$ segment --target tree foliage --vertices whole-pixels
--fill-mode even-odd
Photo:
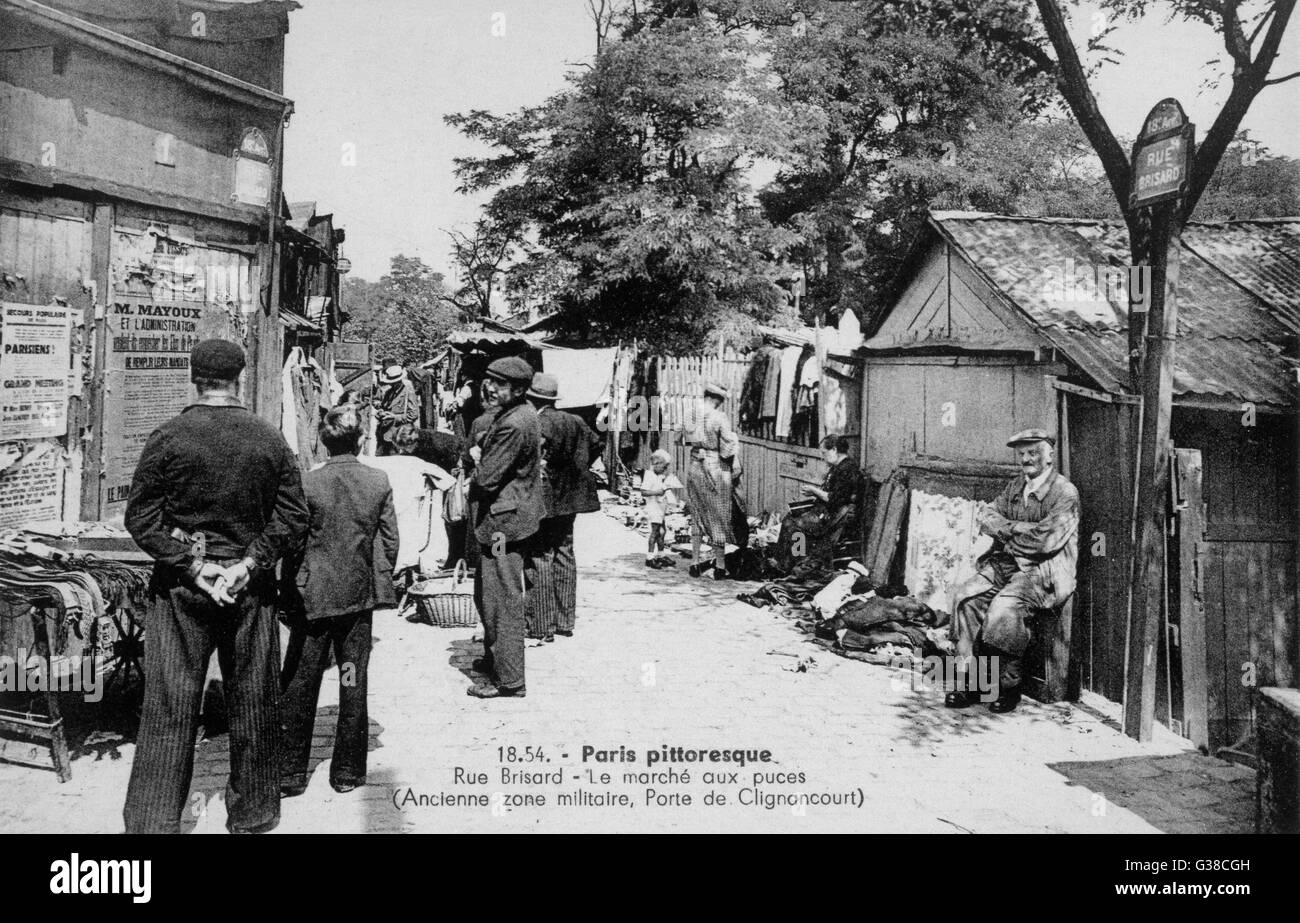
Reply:
[[[641,337],[665,348],[697,349],[720,333],[743,335],[759,323],[792,323],[790,280],[807,280],[803,321],[832,320],[845,305],[871,314],[930,207],[1058,216],[1117,217],[1115,139],[1103,143],[1085,90],[1091,73],[1071,47],[1053,57],[1053,0],[608,0],[590,5],[597,36],[597,55],[552,99],[505,115],[478,110],[446,117],[482,151],[456,161],[463,193],[490,192],[481,223],[461,243],[511,241],[510,258],[473,264],[488,281],[505,271],[507,293],[514,301],[549,302],[560,313],[560,330],[598,343]],[[1205,215],[1257,213],[1286,206],[1295,195],[1277,191],[1293,166],[1274,158],[1233,164],[1207,184]],[[1221,0],[1175,0],[1175,15],[1232,21]],[[1110,21],[1087,44],[1103,61],[1112,60]],[[1108,0],[1117,22],[1146,8],[1140,0]],[[1257,18],[1251,22],[1268,46],[1275,24]]]
[[[443,343],[460,319],[460,313],[450,302],[440,273],[435,272],[418,258],[399,255],[391,258],[390,271],[375,283],[351,276],[345,280],[342,293],[345,308],[350,312],[349,336],[367,339],[374,345],[376,358],[383,359],[391,358],[404,365],[412,365],[430,358]]]

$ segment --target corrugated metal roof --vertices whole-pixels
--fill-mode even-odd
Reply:
[[[1189,225],[1184,233],[1179,286],[1179,338],[1175,352],[1174,394],[1209,396],[1285,406],[1295,404],[1293,375],[1282,351],[1294,351],[1294,336],[1300,328],[1300,219]],[[1127,235],[1124,225],[1085,220],[1020,218],[969,213],[934,212],[934,226],[1052,343],[1105,390],[1119,392],[1128,380],[1127,341],[1128,286],[1150,287],[1148,278],[1130,271]]]

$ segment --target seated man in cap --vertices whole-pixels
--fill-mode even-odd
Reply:
[[[376,454],[382,456],[402,454],[396,444],[397,432],[405,425],[418,423],[420,411],[419,397],[401,365],[391,364],[384,369],[379,378],[379,397],[375,406],[376,424]]]
[[[534,578],[527,602],[528,637],[553,642],[555,634],[572,636],[576,621],[576,565],[573,536],[576,514],[600,510],[595,486],[588,472],[592,451],[599,453],[600,440],[578,416],[556,409],[558,382],[554,375],[538,371],[526,396],[537,412],[542,448],[542,484],[545,509],[532,568]]]
[[[139,546],[155,559],[145,641],[148,670],[140,729],[123,813],[128,833],[177,833],[189,790],[204,683],[213,649],[218,651],[229,717],[231,770],[227,788],[227,825],[231,832],[262,832],[277,825],[280,815],[280,768],[279,627],[275,614],[277,560],[301,550],[311,520],[297,462],[278,430],[243,407],[238,398],[238,379],[246,361],[240,346],[221,340],[205,340],[194,347],[189,360],[198,400],[150,434],[134,474],[124,524]]]
[[[488,390],[499,408],[483,436],[470,490],[474,511],[474,535],[479,545],[479,561],[475,586],[476,600],[484,626],[485,656],[474,662],[474,669],[493,678],[492,682],[475,685],[467,694],[481,698],[525,696],[524,656],[525,640],[524,571],[544,512],[540,472],[540,436],[537,415],[523,400],[534,375],[531,366],[521,358],[509,357],[496,360],[487,367]]]
[[[1068,599],[1075,587],[1080,506],[1077,488],[1054,468],[1054,438],[1039,428],[1017,433],[1006,443],[1015,450],[1022,473],[1012,480],[992,505],[984,504],[977,515],[980,531],[994,538],[992,546],[977,562],[977,573],[955,592],[956,688],[946,695],[945,705],[960,708],[978,701],[972,658],[975,654],[998,657],[998,694],[988,707],[995,713],[1010,712],[1020,702],[1021,659],[1031,640],[1028,618],[1037,610],[1053,608]]]

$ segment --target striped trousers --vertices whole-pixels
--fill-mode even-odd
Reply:
[[[557,632],[572,633],[576,622],[576,561],[574,553],[573,536],[576,514],[567,514],[543,519],[537,541],[537,549],[531,563],[530,584],[531,589],[526,602],[527,637],[539,639],[552,636]]]
[[[145,690],[142,716],[124,810],[126,833],[178,833],[192,778],[197,729],[208,666],[213,650],[218,654],[229,721],[230,774],[225,791],[228,830],[270,829],[279,821],[280,725],[279,700],[279,638],[271,584],[265,579],[250,587],[234,606],[221,607],[161,569],[155,569],[145,633]]]

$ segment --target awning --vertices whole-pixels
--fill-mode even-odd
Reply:
[[[306,333],[313,333],[323,337],[323,332],[318,323],[303,315],[288,309],[280,308],[279,313],[280,320],[289,329]]]

